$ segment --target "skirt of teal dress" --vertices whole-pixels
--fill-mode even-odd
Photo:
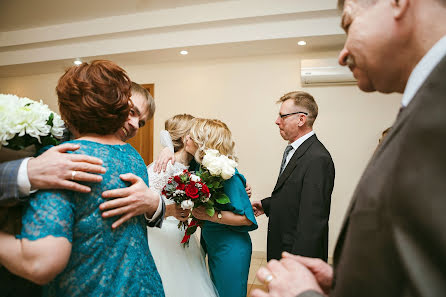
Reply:
[[[247,293],[247,283],[252,251],[252,243],[248,232],[257,229],[257,225],[251,204],[245,190],[246,180],[237,170],[236,173],[231,179],[225,181],[225,192],[231,200],[231,204],[219,205],[218,209],[231,211],[237,214],[244,215],[253,223],[248,226],[231,226],[207,221],[202,228],[202,238],[201,242],[208,255],[208,261],[211,278],[214,283],[220,297],[245,297]]]

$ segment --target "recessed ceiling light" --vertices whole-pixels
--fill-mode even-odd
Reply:
[[[180,54],[183,55],[187,55],[188,53],[188,51],[187,50],[184,50],[180,51]]]
[[[306,41],[302,40],[297,43],[297,44],[301,46],[305,46],[306,45]]]
[[[76,59],[73,63],[78,66],[82,64],[82,61],[80,59]]]

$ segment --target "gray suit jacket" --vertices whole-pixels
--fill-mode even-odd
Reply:
[[[17,183],[17,179],[19,168],[24,159],[17,160],[0,163],[0,205],[15,199],[15,200],[19,200],[19,191]]]
[[[369,163],[356,189],[339,236],[334,255],[334,281],[330,296],[346,297],[351,296],[372,297],[446,296],[446,103],[446,57],[444,57],[424,83],[407,107],[401,112],[388,135]],[[315,292],[309,293],[305,296],[318,296]]]

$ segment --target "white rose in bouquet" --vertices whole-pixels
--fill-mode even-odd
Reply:
[[[200,182],[201,180],[202,179],[198,176],[194,174],[191,174],[190,177],[191,180],[195,182]]]
[[[233,160],[224,155],[220,156],[220,157],[222,160],[223,165],[221,174],[222,178],[226,180],[231,178],[235,173],[235,168],[237,167],[237,163]]]
[[[235,169],[238,164],[233,160],[224,155],[222,155],[216,150],[206,150],[202,161],[202,165],[208,169],[211,175],[217,176],[221,176],[224,180],[230,179],[235,173]]]
[[[185,210],[186,209],[192,209],[194,205],[194,201],[193,203],[189,198],[189,200],[185,200],[181,202],[181,208]]]

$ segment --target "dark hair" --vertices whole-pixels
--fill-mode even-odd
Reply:
[[[114,63],[106,60],[95,60],[90,63],[83,63],[78,66],[71,66],[60,79],[56,88],[61,116],[68,126],[77,130],[80,134],[91,133],[106,135],[112,134],[118,130],[124,123],[128,117],[129,112],[131,108],[129,101],[131,94],[131,82],[125,71]]]
[[[295,92],[290,92],[282,96],[277,102],[278,103],[282,103],[287,100],[291,99],[293,100],[295,105],[305,108],[308,113],[307,118],[307,123],[309,127],[312,127],[314,122],[317,117],[318,113],[318,106],[313,97],[313,96],[306,92],[300,91],[293,91]]]

